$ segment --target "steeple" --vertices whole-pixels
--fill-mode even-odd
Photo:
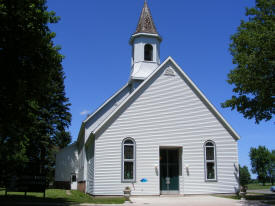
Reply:
[[[147,1],[144,2],[144,8],[143,6],[142,12],[140,16],[140,17],[136,30],[135,34],[140,33],[145,33],[158,34],[158,33],[154,24],[149,7],[148,6]]]
[[[158,33],[152,18],[150,10],[146,1],[145,1],[138,23],[135,33],[131,37],[129,43],[133,46],[132,53],[132,66],[130,79],[134,79],[143,80],[147,78],[160,64],[160,43],[162,40]]]

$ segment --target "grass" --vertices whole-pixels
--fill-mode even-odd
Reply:
[[[23,192],[8,192],[8,196],[5,196],[5,191],[0,189],[0,202],[9,202],[7,203],[16,202],[43,202],[62,203],[66,204],[75,203],[84,203],[105,204],[121,204],[125,202],[125,201],[124,197],[115,197],[97,198],[91,197],[91,196],[78,191],[71,191],[71,195],[66,194],[66,190],[56,189],[50,189],[46,190],[46,196],[45,200],[43,197],[43,193],[27,193],[27,197],[25,198]]]
[[[216,195],[212,195],[218,197],[233,199],[238,200],[241,198],[239,196],[235,195],[226,195],[220,194],[222,195],[218,194]]]
[[[252,184],[248,184],[248,190],[252,190],[265,189],[270,189],[271,185],[272,187],[271,183],[266,183],[264,187],[261,183],[254,183]]]
[[[246,198],[246,200],[250,200],[259,201],[263,203],[271,205],[275,205],[275,194],[267,194],[251,193],[247,193]],[[239,200],[240,198],[239,196],[235,195],[216,195],[214,196],[225,198],[227,198]]]

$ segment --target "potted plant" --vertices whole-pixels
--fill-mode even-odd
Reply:
[[[127,202],[128,201],[130,200],[131,190],[131,189],[128,185],[126,188],[125,186],[124,192],[124,196]]]

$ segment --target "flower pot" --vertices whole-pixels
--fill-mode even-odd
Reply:
[[[131,190],[130,189],[126,189],[122,192],[124,192],[124,196],[127,202],[128,201],[130,200],[131,193]]]
[[[240,195],[242,199],[245,199],[247,188],[247,186],[241,186],[241,188]]]

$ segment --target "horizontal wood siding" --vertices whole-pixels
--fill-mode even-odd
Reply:
[[[86,177],[85,172],[85,163],[86,159],[85,154],[85,149],[84,144],[85,138],[84,133],[79,140],[78,144],[78,148],[79,164],[79,169],[77,181],[80,182],[80,181],[84,181],[86,180],[85,175]]]
[[[87,190],[86,192],[90,194],[93,194],[94,192],[94,138],[92,138],[92,139],[87,146],[86,152],[87,160]]]
[[[71,178],[71,174],[74,173],[78,173],[78,159],[77,144],[73,144],[66,147],[59,151],[56,155],[56,160],[55,177],[55,181],[64,182],[69,182],[70,185]]]
[[[175,71],[175,76],[170,76],[164,75],[164,71],[168,66],[173,67],[169,62],[144,88],[140,90],[138,95],[125,106],[124,111],[117,115],[114,119],[96,139],[95,156],[95,174],[94,195],[122,195],[124,187],[131,186],[133,195],[159,195],[159,169],[155,171],[155,165],[159,166],[159,148],[162,146],[169,146],[182,147],[182,175],[180,178],[180,194],[233,193],[238,186],[237,180],[234,174],[235,173],[234,164],[238,165],[238,158],[237,143],[234,139],[186,83],[182,76]],[[121,183],[121,141],[127,137],[132,137],[136,142],[136,183]],[[213,140],[216,144],[217,166],[217,182],[205,182],[204,165],[204,152],[203,145],[206,140]],[[146,178],[149,182],[143,183],[139,182],[142,178]],[[187,175],[186,168],[187,164],[189,167],[189,175]]]
[[[130,93],[131,88],[130,87],[129,85],[127,86],[113,97],[109,102],[98,111],[86,122],[85,126],[86,132],[85,131],[86,135],[85,140],[87,140],[90,134],[96,127],[100,125],[102,121],[106,119],[111,113],[112,111],[116,109],[125,98],[127,98]]]

